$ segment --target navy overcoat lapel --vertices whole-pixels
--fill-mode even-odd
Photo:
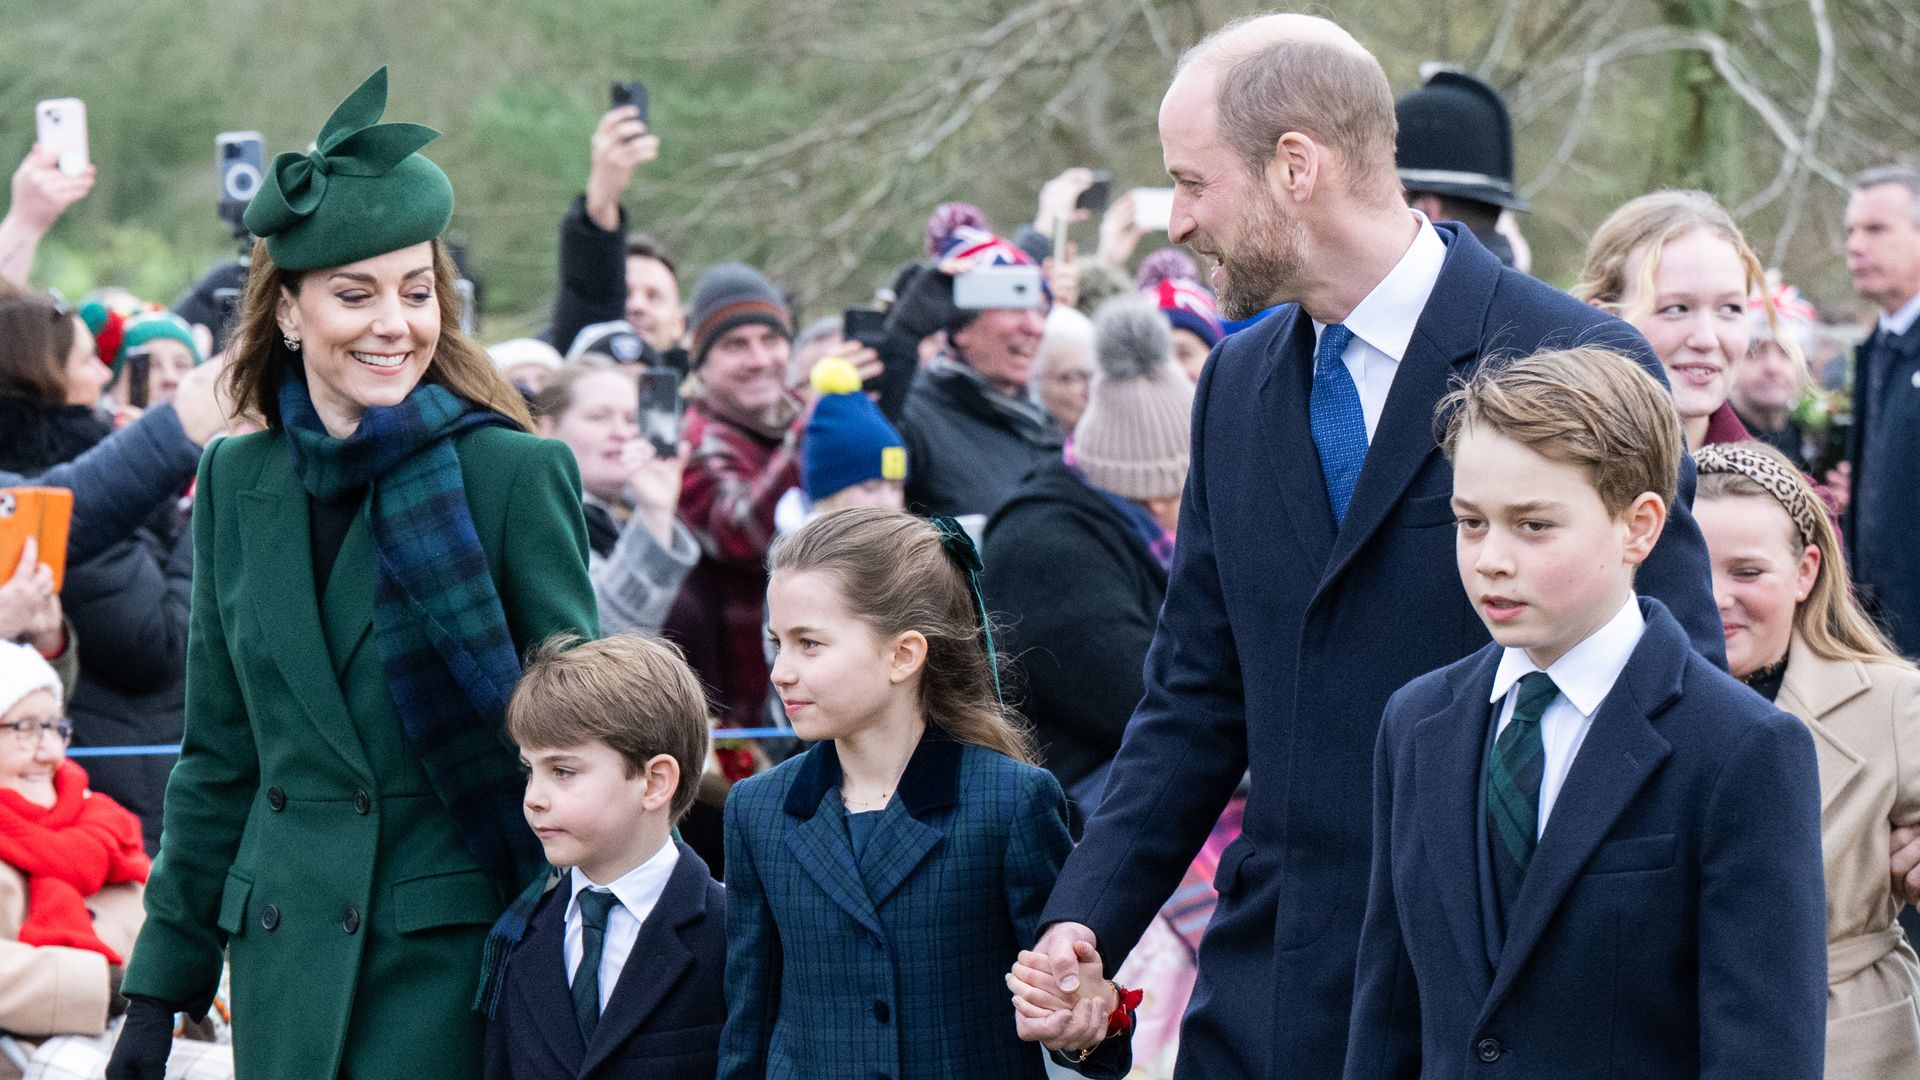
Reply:
[[[512,961],[516,971],[513,984],[537,1022],[533,1023],[555,1057],[570,1075],[578,1075],[585,1048],[573,1010],[564,943],[566,913],[571,900],[570,875],[564,875],[558,887],[550,891],[524,939],[515,949]]]
[[[886,935],[854,859],[844,813],[838,795],[840,769],[832,742],[822,742],[809,749],[783,807],[788,815],[801,819],[784,840],[799,866],[836,905],[878,940]]]
[[[1267,367],[1258,390],[1262,445],[1268,456],[1269,472],[1282,492],[1280,515],[1287,520],[1311,567],[1325,567],[1334,545],[1335,526],[1316,447],[1312,440],[1308,409],[1315,342],[1311,319],[1296,305],[1289,305],[1265,320],[1275,325],[1245,332],[1270,334],[1265,356]]]
[[[248,566],[261,568],[252,598],[269,654],[315,727],[346,762],[363,773],[371,771],[342,695],[323,631],[314,583],[307,497],[284,452],[269,453],[253,490],[239,493],[243,507],[242,542]]]
[[[1615,686],[1603,701],[1556,800],[1510,916],[1500,962],[1482,1014],[1482,1023],[1498,1007],[1580,871],[1671,752],[1671,744],[1654,729],[1653,720],[1670,708],[1682,691],[1685,666],[1693,650],[1683,630],[1657,601],[1643,598],[1640,602],[1647,619],[1646,630]]]
[[[929,821],[937,810],[950,808],[956,800],[962,745],[935,733],[922,739],[901,778],[898,796],[889,803],[868,841],[858,864],[874,906],[884,905],[946,836],[943,829]]]
[[[1497,260],[1477,244],[1451,242],[1440,275],[1418,321],[1394,378],[1353,496],[1348,514],[1340,528],[1320,586],[1323,593],[1399,505],[1401,496],[1431,456],[1438,453],[1434,422],[1435,409],[1455,378],[1480,354],[1482,331],[1501,267]],[[1443,240],[1452,235],[1442,228]]]
[[[1474,997],[1483,999],[1489,991],[1491,972],[1486,961],[1480,902],[1479,863],[1479,777],[1491,709],[1488,700],[1501,652],[1498,648],[1484,649],[1477,663],[1456,677],[1453,700],[1446,709],[1415,724],[1414,767],[1415,801],[1421,839],[1441,909],[1454,936],[1463,969],[1471,974]]]

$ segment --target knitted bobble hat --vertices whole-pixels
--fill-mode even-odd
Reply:
[[[694,366],[700,366],[713,342],[728,331],[743,325],[757,324],[771,327],[790,341],[793,335],[790,311],[778,289],[760,271],[742,263],[726,263],[710,267],[696,282],[690,306],[690,323],[693,328],[691,358]]]
[[[1134,501],[1172,497],[1183,489],[1188,467],[1193,384],[1172,361],[1169,325],[1154,306],[1140,297],[1124,296],[1107,301],[1094,315],[1098,365],[1087,408],[1076,428],[1074,450],[1078,466],[1090,484]]]
[[[158,339],[171,339],[186,346],[196,367],[205,361],[188,324],[178,316],[163,309],[131,315],[126,319],[118,347],[109,364],[117,375],[128,356],[145,344]]]
[[[903,440],[863,391],[861,379],[852,364],[843,358],[830,356],[815,364],[809,380],[819,395],[805,431],[802,446],[802,487],[809,498],[818,501],[847,488],[876,479],[904,481],[908,467]]]

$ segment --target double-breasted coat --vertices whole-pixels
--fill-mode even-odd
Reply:
[[[202,460],[194,520],[196,567],[189,638],[185,740],[167,791],[161,849],[147,893],[147,919],[130,960],[123,990],[186,1006],[205,1003],[216,986],[224,953],[229,963],[238,1075],[293,1080],[344,1077],[471,1078],[480,1074],[484,1031],[472,1010],[484,938],[504,900],[462,844],[454,818],[436,795],[394,709],[373,627],[375,551],[364,506],[346,535],[322,597],[315,594],[307,498],[279,431],[220,440]],[[597,630],[576,464],[563,444],[487,427],[455,438],[469,508],[518,651],[562,631],[593,637]]]
[[[1888,1080],[1920,1074],[1920,962],[1895,919],[1903,903],[1894,896],[1888,868],[1891,826],[1920,823],[1920,672],[1903,666],[1817,657],[1796,635],[1776,705],[1802,719],[1813,734],[1820,776],[1823,856],[1827,898],[1828,978],[1827,1080]]]

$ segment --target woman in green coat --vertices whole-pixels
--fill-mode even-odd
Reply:
[[[520,813],[522,779],[501,719],[526,649],[556,632],[597,635],[577,468],[563,444],[533,437],[523,402],[458,328],[453,266],[437,238],[451,218],[452,192],[445,175],[416,151],[437,133],[413,124],[378,124],[386,92],[384,68],[336,110],[311,153],[280,155],[245,216],[257,236],[230,375],[237,410],[263,415],[267,430],[212,445],[199,467],[184,749],[167,788],[161,849],[147,893],[147,915],[122,988],[133,1004],[109,1076],[161,1080],[174,1011],[203,1013],[229,960],[237,1074],[274,1080],[468,1079],[480,1074],[483,1022],[472,1009],[489,927],[545,866]]]

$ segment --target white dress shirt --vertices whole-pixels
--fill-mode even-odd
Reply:
[[[1625,605],[1608,622],[1545,669],[1560,693],[1545,709],[1540,722],[1544,753],[1544,771],[1541,785],[1536,839],[1543,834],[1553,805],[1569,773],[1573,761],[1592,726],[1595,713],[1616,682],[1643,634],[1645,623],[1635,595],[1630,594]],[[1498,703],[1495,739],[1510,722],[1518,695],[1516,687],[1522,677],[1539,670],[1522,648],[1506,648],[1503,653],[1493,681],[1490,703]]]
[[[1916,294],[1901,308],[1889,314],[1881,314],[1879,321],[1881,329],[1895,336],[1904,336],[1920,318],[1920,294]]]
[[[656,905],[680,857],[676,844],[669,839],[654,856],[605,887],[613,892],[620,902],[609,913],[601,957],[598,986],[601,1006],[603,1013],[618,982],[619,975],[637,939],[641,925]],[[564,944],[569,983],[573,980],[583,955],[583,928],[578,894],[585,889],[596,886],[576,867],[569,874],[570,894],[565,919]]]
[[[1409,210],[1420,222],[1414,241],[1396,265],[1353,310],[1342,323],[1354,336],[1341,354],[1359,393],[1369,444],[1373,438],[1389,392],[1416,325],[1438,280],[1448,249],[1426,217],[1417,210]],[[1313,322],[1316,346],[1326,324]]]

